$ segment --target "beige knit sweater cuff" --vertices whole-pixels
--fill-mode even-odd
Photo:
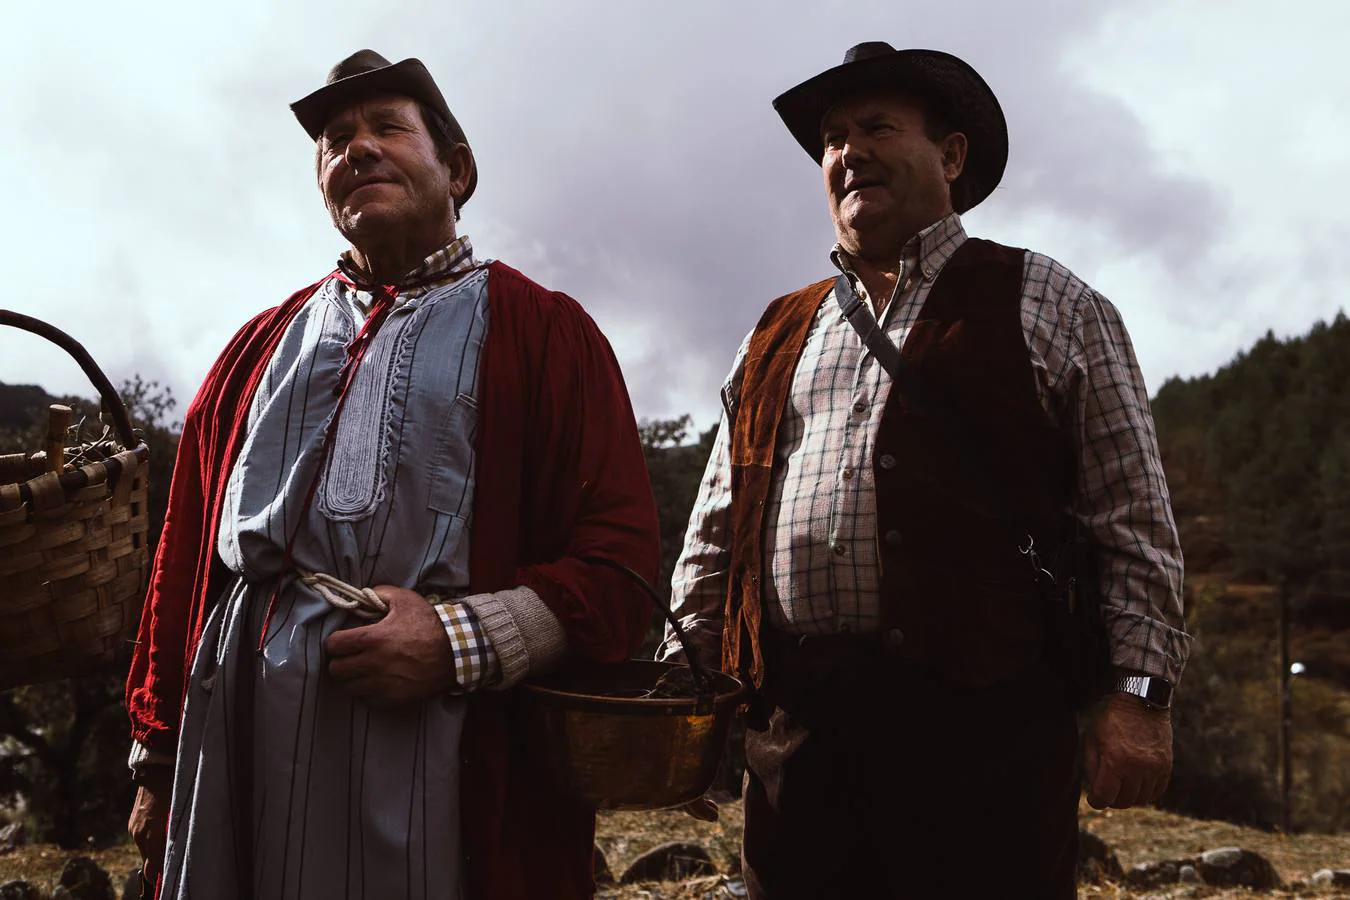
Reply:
[[[470,607],[491,644],[500,664],[500,681],[483,686],[489,690],[506,690],[530,675],[547,671],[562,660],[567,650],[565,633],[559,621],[532,589],[521,586],[513,589],[465,597],[457,601]]]

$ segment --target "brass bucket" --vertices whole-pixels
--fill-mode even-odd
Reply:
[[[721,671],[708,671],[685,649],[690,666],[647,660],[569,668],[520,685],[522,705],[532,744],[542,750],[551,778],[562,791],[597,809],[652,810],[679,806],[701,797],[713,784],[732,719],[747,692],[744,682]],[[623,566],[605,558],[587,560],[621,570],[640,585],[671,623],[682,646],[690,647],[677,621],[645,579]],[[691,686],[687,696],[652,696],[659,682],[673,676]]]

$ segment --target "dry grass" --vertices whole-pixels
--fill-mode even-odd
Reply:
[[[1238,846],[1262,855],[1271,862],[1287,884],[1307,881],[1315,871],[1325,868],[1350,868],[1350,833],[1281,835],[1218,821],[1196,820],[1150,808],[1120,811],[1114,810],[1096,811],[1084,806],[1079,817],[1084,826],[1099,836],[1116,852],[1123,867],[1127,870],[1134,865],[1163,859],[1193,857],[1206,850],[1229,846]],[[1277,892],[1268,896],[1350,896],[1350,891],[1313,893],[1304,889],[1300,892]],[[1251,896],[1243,891],[1225,894],[1211,893],[1202,896]]]
[[[1321,868],[1350,868],[1350,833],[1283,836],[1221,822],[1196,820],[1152,809],[1099,812],[1083,805],[1080,822],[1115,850],[1123,867],[1160,860],[1193,857],[1206,850],[1236,845],[1263,855],[1273,863],[1290,889],[1259,895],[1243,889],[1220,889],[1199,885],[1178,886],[1169,890],[1134,891],[1116,883],[1081,886],[1079,897],[1124,900],[1187,898],[1250,898],[1256,896],[1288,898],[1350,898],[1350,891],[1306,887],[1309,877]],[[741,820],[740,803],[723,804],[719,824],[702,823],[676,811],[602,813],[596,837],[616,878],[640,853],[667,841],[688,840],[703,844],[722,872],[737,872]],[[732,892],[738,880],[732,874],[674,883],[648,884],[602,889],[597,896],[603,900],[719,900],[741,896]]]
[[[15,879],[25,880],[48,895],[58,883],[61,871],[67,860],[78,855],[85,855],[94,859],[111,876],[113,885],[119,897],[127,874],[140,864],[140,855],[134,846],[129,844],[102,850],[83,853],[61,849],[53,845],[36,845],[22,846],[13,851],[0,855],[0,885]]]
[[[1152,809],[1100,812],[1082,807],[1081,822],[1113,848],[1125,868],[1157,860],[1190,857],[1216,847],[1239,846],[1269,858],[1290,888],[1260,896],[1286,898],[1350,898],[1350,891],[1316,890],[1291,883],[1305,883],[1314,871],[1324,868],[1350,868],[1350,833],[1283,836],[1221,822],[1197,820]],[[680,839],[703,844],[722,873],[737,872],[742,818],[739,802],[723,804],[719,823],[703,823],[675,811],[604,813],[598,821],[597,841],[616,877],[640,854],[660,844]],[[600,890],[599,900],[725,900],[736,897],[737,880],[733,873],[675,883],[634,885]],[[24,847],[0,857],[0,884],[20,877],[50,892],[67,858],[75,854],[46,845]],[[1222,890],[1203,886],[1180,886],[1167,890],[1136,892],[1115,883],[1081,886],[1080,897],[1101,900],[1170,900],[1174,898],[1249,898],[1257,895],[1241,889]],[[139,861],[134,847],[124,846],[89,854],[114,876],[114,885],[120,889],[122,877]]]

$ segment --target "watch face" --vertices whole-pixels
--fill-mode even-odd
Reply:
[[[1161,707],[1169,707],[1172,694],[1172,685],[1159,677],[1145,679],[1146,690],[1144,697],[1150,704]]]

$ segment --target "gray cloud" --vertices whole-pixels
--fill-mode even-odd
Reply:
[[[405,1],[338,13],[311,0],[274,11],[258,0],[203,23],[157,16],[93,23],[114,34],[77,33],[73,45],[58,44],[62,31],[43,19],[33,33],[51,51],[0,63],[0,79],[36,86],[22,103],[0,98],[0,115],[22,115],[24,143],[0,150],[24,203],[43,207],[28,224],[0,215],[0,241],[27,258],[14,269],[24,297],[54,297],[52,271],[60,271],[61,302],[24,300],[90,336],[91,350],[113,370],[167,380],[185,400],[220,346],[246,317],[327,271],[342,243],[326,222],[313,182],[311,147],[285,105],[314,87],[337,59],[361,46],[426,60],[466,129],[480,161],[481,185],[462,222],[481,249],[582,301],[615,341],[640,415],[669,416],[692,410],[706,426],[717,409],[716,391],[738,343],[771,298],[829,273],[830,229],[817,170],[786,133],[769,105],[772,96],[838,61],[849,44],[872,39],[951,50],[972,61],[998,93],[1010,122],[1013,149],[1004,185],[968,219],[974,232],[1059,253],[1081,274],[1110,276],[1113,258],[1139,259],[1139,273],[1119,276],[1120,295],[1143,294],[1146,283],[1196,284],[1198,264],[1219,254],[1232,214],[1214,181],[1178,168],[1132,105],[1088,85],[1065,65],[1074,50],[1101,44],[1115,14],[1134,13],[1137,2],[959,0],[924,18],[883,3],[529,3],[424,5]],[[1140,300],[1149,347],[1140,357],[1178,366],[1180,357],[1165,345],[1168,312]],[[0,356],[0,380],[24,380],[31,355]],[[155,72],[127,61],[154,57],[161,46],[173,57]]]

